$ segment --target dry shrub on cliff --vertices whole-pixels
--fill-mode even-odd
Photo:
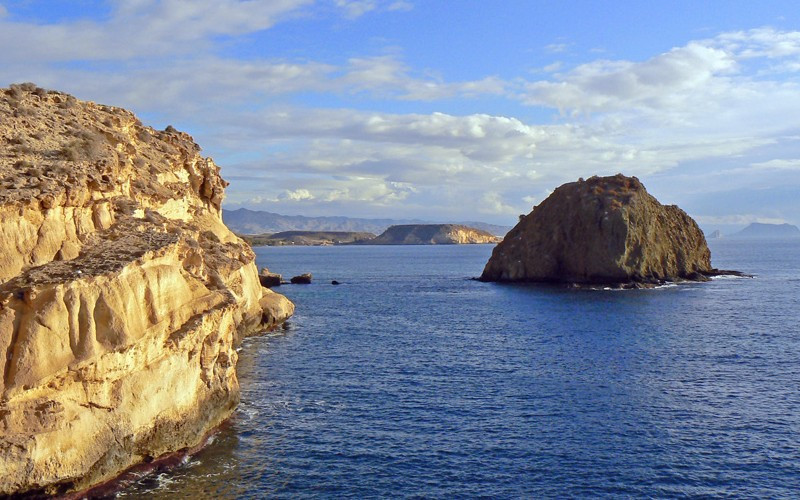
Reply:
[[[27,160],[18,160],[14,163],[13,167],[19,171],[33,167],[33,163]]]
[[[78,160],[95,158],[101,155],[103,151],[103,138],[97,134],[86,129],[82,129],[76,134],[77,138],[72,140],[62,147],[58,152],[58,157],[70,161],[78,161]]]
[[[13,116],[17,117],[32,116],[36,114],[36,112],[33,108],[26,106],[17,106],[13,113]]]
[[[63,159],[70,161],[78,161],[81,157],[81,144],[79,140],[74,140],[69,143],[61,148],[58,152],[58,156]]]
[[[29,154],[33,152],[33,148],[32,148],[28,139],[22,136],[17,135],[13,137],[8,140],[9,144],[11,145],[9,149],[12,153],[19,154]]]
[[[151,143],[152,139],[153,139],[152,135],[148,130],[143,128],[143,129],[139,130],[137,134],[138,139],[144,143],[148,144]]]

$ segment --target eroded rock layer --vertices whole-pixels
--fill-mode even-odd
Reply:
[[[693,219],[675,205],[664,206],[648,193],[638,178],[619,175],[608,177],[596,177],[562,185],[515,226],[495,249],[481,276],[483,281],[533,281],[590,284],[650,284],[670,280],[706,280],[705,274],[711,273],[710,253],[702,232]]]
[[[282,296],[260,286],[252,250],[223,225],[220,210],[226,184],[211,158],[203,158],[191,137],[170,127],[161,132],[145,126],[129,111],[79,100],[25,83],[0,91],[0,375],[0,495],[33,492],[51,494],[82,490],[112,478],[130,466],[198,445],[203,437],[231,414],[239,399],[235,347],[244,335],[278,325],[293,313],[294,306]]]

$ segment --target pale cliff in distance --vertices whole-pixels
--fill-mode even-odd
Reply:
[[[480,278],[484,281],[526,281],[643,286],[678,280],[706,281],[710,275],[734,272],[714,270],[711,265],[711,256],[704,235],[694,220],[677,206],[660,204],[635,177],[618,176],[596,177],[562,185],[515,226],[495,249]]]
[[[800,229],[796,226],[787,223],[779,224],[757,223],[751,223],[742,230],[730,235],[730,238],[743,239],[767,239],[790,238],[800,238]]]
[[[461,225],[451,224],[415,224],[411,225],[395,225],[390,227],[380,235],[373,239],[359,242],[359,244],[376,245],[421,245],[444,244],[477,244],[496,243],[502,239],[485,231]]]
[[[223,209],[223,218],[227,226],[239,234],[256,235],[272,234],[289,231],[368,233],[379,234],[392,225],[408,225],[440,223],[463,225],[485,231],[501,236],[507,233],[511,227],[492,224],[476,221],[436,221],[385,219],[372,219],[337,216],[311,217],[295,215],[291,216],[269,212],[241,208],[234,210]]]
[[[292,315],[294,306],[282,296],[260,286],[252,250],[222,223],[220,207],[226,185],[212,159],[202,157],[191,137],[170,127],[160,132],[143,125],[133,114],[122,109],[80,101],[68,95],[23,84],[0,90],[0,368],[0,494],[61,494],[83,490],[113,478],[126,468],[200,445],[205,435],[231,415],[239,400],[236,345],[244,335],[274,326]]]

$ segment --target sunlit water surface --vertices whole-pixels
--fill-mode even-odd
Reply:
[[[280,287],[298,306],[288,329],[245,341],[240,353],[239,374],[243,391],[240,409],[211,445],[177,469],[145,478],[119,496],[172,498],[435,497],[664,497],[715,496],[794,497],[800,489],[800,242],[762,242],[711,241],[714,266],[755,273],[756,279],[727,279],[648,290],[584,291],[556,287],[486,284],[468,279],[481,273],[492,246],[265,247],[257,249],[258,264],[288,276],[312,271],[315,284]]]

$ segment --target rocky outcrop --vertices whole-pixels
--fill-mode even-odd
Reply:
[[[495,249],[480,279],[486,281],[521,281],[562,282],[584,284],[652,284],[670,280],[706,280],[706,276],[715,272],[711,267],[709,250],[702,232],[693,219],[675,205],[664,206],[648,193],[638,178],[619,175],[608,177],[596,177],[562,185],[515,226]]]
[[[236,345],[244,335],[278,325],[292,314],[293,306],[285,297],[260,287],[253,251],[222,224],[220,206],[226,185],[212,159],[202,157],[191,137],[170,127],[160,132],[143,125],[132,113],[24,84],[0,91],[0,389],[0,496],[15,493],[56,494],[82,490],[115,477],[124,469],[176,451],[193,448],[234,410],[239,398]]]
[[[443,244],[475,244],[496,243],[502,239],[484,231],[461,225],[451,224],[414,224],[410,225],[395,225],[390,227],[379,236],[371,240],[360,242],[364,244],[385,245],[420,245]]]

